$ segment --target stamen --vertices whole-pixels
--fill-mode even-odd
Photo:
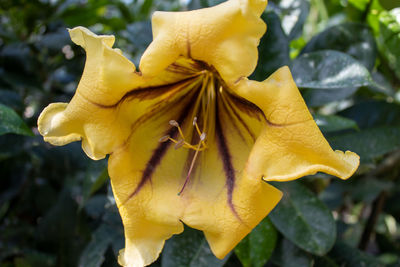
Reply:
[[[181,127],[180,127],[178,122],[174,120],[170,120],[169,123],[171,126],[177,127],[177,128],[182,139],[184,140],[185,138],[182,131]]]
[[[200,142],[199,143],[193,158],[187,175],[183,186],[180,191],[177,195],[180,196],[183,192],[188,182],[196,160],[198,155],[199,149],[202,143],[202,141]]]
[[[159,142],[165,142],[169,140],[170,136],[168,135],[164,136],[159,139]]]
[[[174,148],[177,149],[178,149],[184,145],[185,144],[184,140],[180,139],[182,140],[180,140],[176,143]]]
[[[175,120],[170,120],[169,123],[170,125],[175,127],[179,127],[179,123]]]
[[[199,137],[199,141],[196,146],[191,144],[186,141],[182,130],[179,124],[176,120],[169,120],[169,124],[174,127],[177,127],[181,139],[177,140],[173,138],[168,135],[164,136],[159,139],[159,142],[165,142],[169,140],[175,143],[174,149],[178,149],[182,147],[195,150],[195,153],[193,157],[184,183],[181,189],[178,194],[179,197],[182,194],[188,183],[196,161],[198,156],[199,152],[207,149],[205,142],[207,136],[205,132],[200,131],[200,129],[197,123],[197,117],[194,117],[192,123]]]

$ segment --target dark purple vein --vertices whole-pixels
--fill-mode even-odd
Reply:
[[[146,183],[150,182],[153,174],[168,150],[171,146],[173,142],[161,142],[153,152],[152,155],[146,165],[144,170],[143,170],[141,179],[133,192],[129,196],[125,202],[129,201],[133,197],[141,190]],[[180,125],[183,125],[189,113],[190,109],[193,105],[193,103],[196,99],[196,95],[190,99],[181,111],[178,120],[177,120]],[[168,135],[173,138],[176,138],[178,131],[176,127],[172,127],[170,130],[165,133],[165,135]]]
[[[233,201],[233,192],[235,185],[235,171],[232,162],[231,156],[224,133],[222,128],[218,102],[223,100],[216,100],[216,117],[215,124],[216,138],[218,150],[222,161],[226,179],[227,194],[228,204],[231,210],[237,218],[237,219],[241,221],[241,219],[238,214],[234,206]]]
[[[157,86],[152,86],[141,88],[141,87],[133,89],[129,91],[119,100],[116,103],[107,105],[91,102],[95,105],[101,108],[109,109],[110,108],[115,108],[123,102],[128,99],[137,99],[142,100],[149,99],[153,99],[161,95],[178,88],[179,87],[189,83],[198,76],[193,76],[168,84]]]

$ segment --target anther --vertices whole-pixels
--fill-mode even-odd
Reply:
[[[206,133],[203,132],[200,136],[200,140],[203,141],[204,141],[206,137]]]
[[[193,125],[194,127],[197,123],[197,117],[194,117],[193,121]]]
[[[169,123],[170,125],[175,127],[179,127],[179,123],[178,122],[174,120],[170,120]]]
[[[165,142],[169,140],[170,136],[168,135],[164,136],[159,139],[159,142]]]
[[[175,149],[179,149],[181,147],[185,144],[184,140],[180,139],[182,140],[180,140],[176,143],[174,147]]]

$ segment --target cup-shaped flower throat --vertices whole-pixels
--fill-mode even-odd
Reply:
[[[183,231],[183,223],[203,231],[214,254],[221,259],[269,213],[281,198],[282,193],[265,181],[288,181],[321,171],[346,179],[354,173],[359,163],[356,153],[332,150],[313,120],[297,88],[287,67],[280,68],[262,83],[246,79],[256,67],[258,40],[266,30],[265,25],[259,17],[266,6],[266,0],[231,0],[215,7],[187,12],[156,12],[153,17],[153,40],[140,61],[140,71],[117,49],[113,49],[114,36],[97,36],[81,26],[70,30],[71,39],[86,50],[87,56],[85,68],[76,92],[70,103],[51,103],[42,113],[38,121],[39,131],[48,142],[59,146],[82,139],[82,148],[91,159],[100,159],[108,155],[108,169],[115,198],[124,224],[126,243],[118,261],[125,266],[145,266],[156,260],[166,239]]]

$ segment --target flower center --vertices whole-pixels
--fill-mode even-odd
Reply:
[[[165,123],[169,122],[169,128],[159,137],[159,144],[155,147],[142,172],[142,176],[138,184],[129,196],[126,201],[135,196],[151,180],[154,172],[173,143],[176,148],[189,149],[183,166],[186,176],[178,195],[182,194],[193,176],[202,171],[201,167],[197,168],[204,159],[207,163],[204,152],[210,151],[212,158],[217,156],[226,180],[228,202],[233,212],[232,195],[235,184],[236,176],[231,147],[238,144],[245,148],[249,148],[254,144],[257,134],[261,129],[261,124],[267,119],[259,107],[238,95],[225,82],[214,67],[202,62],[182,57],[168,67],[163,75],[168,82],[164,84],[134,89],[128,92],[116,103],[109,105],[96,104],[103,108],[117,108],[126,101],[135,100],[141,102],[150,103],[145,105],[145,112],[133,121],[131,127],[131,136],[142,124],[149,123],[151,119],[157,119]]]
[[[187,77],[195,76],[194,83],[198,83],[200,86],[194,89],[199,90],[193,103],[193,106],[191,114],[192,118],[192,125],[184,127],[181,126],[176,120],[170,120],[169,123],[172,127],[176,127],[179,134],[179,139],[167,135],[160,138],[158,142],[173,142],[175,145],[175,149],[186,148],[195,151],[191,154],[192,156],[185,180],[181,189],[177,194],[181,196],[189,181],[195,164],[198,157],[199,153],[207,149],[206,140],[208,134],[205,133],[216,130],[211,126],[215,123],[216,103],[217,94],[222,92],[223,88],[219,85],[220,78],[218,73],[206,64],[202,62],[197,62],[193,61],[189,66],[185,66],[175,63],[170,66],[169,70],[175,72],[179,70],[180,73],[186,73]],[[188,132],[185,136],[183,128]],[[195,131],[195,135],[191,134]],[[216,91],[218,88],[219,92]]]

